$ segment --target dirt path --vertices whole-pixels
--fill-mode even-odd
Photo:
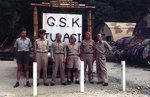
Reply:
[[[75,84],[64,86],[60,85],[59,80],[58,78],[56,85],[52,87],[53,86],[48,86],[48,87],[41,85],[38,88],[38,97],[150,97],[150,71],[140,68],[135,67],[127,66],[127,90],[126,92],[122,92],[121,89],[121,65],[117,63],[115,63],[107,62],[108,73],[109,77],[109,85],[108,87],[104,87],[101,85],[97,85],[96,82],[97,82],[96,75],[95,76],[95,84],[91,84],[87,83],[85,85],[85,91],[84,93],[80,93],[79,90],[80,86]],[[14,83],[15,85],[16,77],[16,72],[17,66],[15,61],[0,61],[0,97],[32,97],[32,88],[24,87],[26,81],[24,77],[22,75],[20,82],[21,86],[15,89],[13,87]],[[95,63],[94,65],[94,72],[95,70]],[[30,79],[30,82],[32,82],[32,79]],[[50,81],[50,79],[47,80]]]

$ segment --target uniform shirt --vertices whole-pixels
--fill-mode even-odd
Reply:
[[[14,47],[17,48],[18,53],[20,51],[29,51],[29,50],[32,46],[32,44],[29,38],[25,38],[24,41],[21,37],[19,38],[15,41]]]
[[[68,56],[75,55],[75,56],[79,56],[80,52],[80,48],[79,45],[75,44],[75,45],[68,44],[66,47],[67,53]]]
[[[99,54],[106,54],[107,48],[110,52],[112,49],[112,48],[107,42],[102,40],[102,43],[99,42],[99,40],[96,44],[96,53]]]
[[[41,38],[38,39],[37,38],[34,45],[36,46],[34,47],[35,53],[38,52],[46,52],[47,53],[49,49],[49,43],[48,39],[41,40]]]
[[[66,56],[66,47],[64,43],[62,42],[54,42],[53,44],[52,42],[51,51],[51,57],[54,58],[54,54],[64,54],[65,58]]]
[[[85,40],[83,40],[81,45],[82,53],[93,54],[94,53],[95,43],[93,40],[91,40],[88,42],[87,42],[86,38]]]

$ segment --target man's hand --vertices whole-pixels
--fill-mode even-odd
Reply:
[[[106,59],[106,55],[102,55],[104,56],[101,58],[105,60]]]
[[[18,53],[14,52],[14,58],[17,58],[17,54]]]
[[[33,56],[33,61],[36,62],[36,55]]]
[[[80,57],[80,60],[83,61],[83,57]]]
[[[95,57],[93,57],[93,63],[95,61]]]
[[[14,57],[17,58],[17,52],[18,54],[17,48],[14,48]]]
[[[66,63],[66,59],[65,57],[63,62]]]
[[[55,59],[53,58],[52,57],[52,62],[55,63]]]

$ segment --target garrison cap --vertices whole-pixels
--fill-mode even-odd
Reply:
[[[90,36],[91,33],[87,31],[85,34],[89,34]]]
[[[96,36],[98,36],[102,37],[102,35],[100,33]]]
[[[75,35],[71,35],[70,39],[71,38],[75,38],[76,39]]]
[[[44,29],[39,29],[38,32],[40,34],[45,33],[47,31]]]

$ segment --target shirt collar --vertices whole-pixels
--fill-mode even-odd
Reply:
[[[55,41],[58,43],[62,43],[62,41],[58,42],[59,41]]]
[[[21,38],[20,36],[20,40],[24,40]],[[27,39],[25,36],[25,41]]]
[[[74,44],[69,43],[71,44],[69,45],[74,45],[72,46],[76,45],[76,43]]]
[[[42,39],[40,38],[39,38],[40,40]],[[45,42],[45,37],[44,40]]]
[[[91,39],[88,41],[91,42],[93,40]],[[86,38],[85,41],[87,42]]]
[[[102,44],[103,43],[103,39],[101,43],[99,41],[96,43]]]

